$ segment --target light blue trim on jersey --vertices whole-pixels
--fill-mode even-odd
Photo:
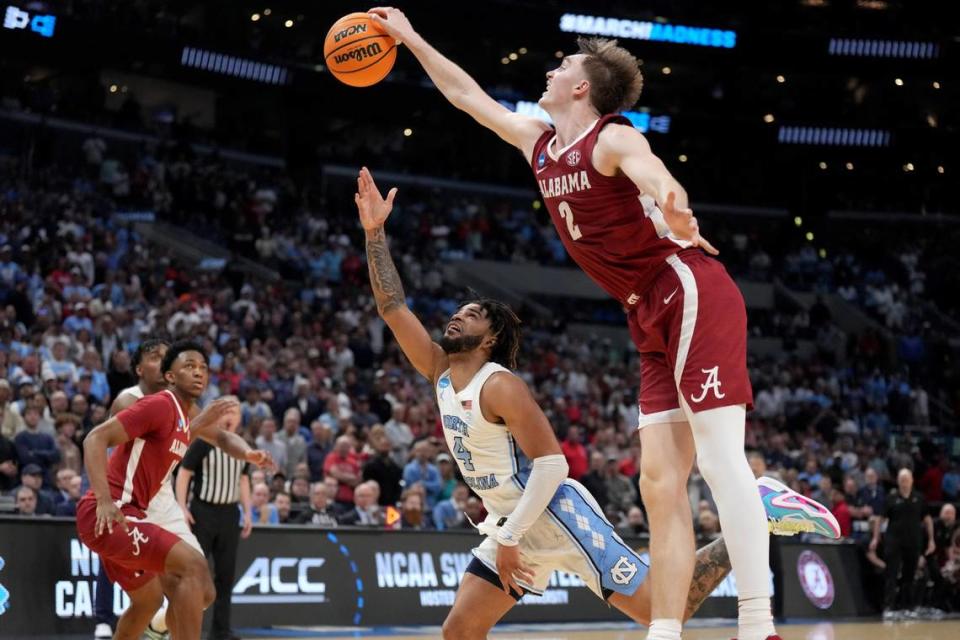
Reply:
[[[547,511],[555,522],[565,531],[594,569],[595,578],[603,589],[631,596],[645,579],[649,569],[636,552],[624,543],[607,519],[593,507],[592,503],[580,491],[578,484],[573,481],[565,481],[558,489],[548,506]],[[521,471],[513,477],[522,490],[530,478],[531,466],[521,466]]]

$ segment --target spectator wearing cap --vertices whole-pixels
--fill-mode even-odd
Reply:
[[[406,412],[406,405],[398,403],[393,406],[391,418],[385,424],[386,434],[390,441],[392,446],[391,454],[395,462],[402,467],[407,464],[409,458],[410,446],[412,445],[414,438],[411,428],[404,420]]]
[[[369,458],[363,467],[362,473],[364,481],[375,480],[381,489],[379,499],[380,506],[396,505],[400,499],[403,470],[391,456],[392,444],[383,426],[379,425],[372,428],[368,437],[368,442],[374,451],[374,455]]]
[[[438,501],[448,500],[452,495],[458,483],[456,468],[450,455],[446,453],[441,453],[436,457],[437,465],[441,478],[441,490],[438,497]]]
[[[242,426],[247,429],[252,422],[274,418],[269,405],[261,400],[261,391],[259,387],[255,382],[247,385],[244,393],[245,399],[241,406]]]
[[[361,483],[361,469],[356,455],[353,449],[353,442],[351,436],[339,436],[335,442],[334,449],[326,457],[324,464],[324,475],[336,479],[338,483],[336,502],[347,508],[354,503],[354,488]]]
[[[260,424],[259,434],[256,439],[257,448],[267,451],[271,454],[276,464],[277,470],[286,473],[287,465],[287,448],[285,443],[276,437],[276,421],[271,417],[266,417]]]
[[[20,478],[21,484],[33,490],[36,495],[36,511],[40,514],[52,514],[55,510],[55,501],[52,495],[47,491],[42,488],[44,481],[44,471],[40,466],[34,463],[24,465]]]
[[[439,531],[460,528],[465,519],[464,513],[467,500],[470,496],[469,489],[464,483],[460,482],[455,485],[450,497],[439,502],[437,504],[433,510],[433,520],[435,528]]]
[[[8,439],[12,439],[21,431],[25,428],[23,420],[19,412],[15,409],[15,405],[12,401],[13,395],[13,391],[10,382],[5,378],[0,379],[0,435]]]
[[[432,509],[438,498],[442,489],[441,479],[438,467],[429,461],[433,451],[432,444],[422,439],[413,446],[413,459],[405,466],[403,474],[404,484],[408,489],[418,483],[424,487],[427,509]]]
[[[286,449],[286,472],[289,477],[293,477],[296,466],[307,461],[307,442],[300,433],[301,421],[301,415],[299,409],[292,407],[283,412],[283,430],[276,435],[277,440],[283,443]]]
[[[357,396],[354,410],[352,418],[352,422],[361,430],[366,430],[377,424],[381,422],[379,416],[371,411],[370,406],[369,396],[365,394],[361,394]]]
[[[43,480],[42,484],[49,484],[49,471],[60,459],[61,455],[52,436],[39,430],[40,412],[35,406],[28,406],[24,413],[25,429],[16,435],[14,442],[20,463],[26,468],[35,468]]]
[[[15,444],[0,431],[0,494],[7,492],[17,484],[17,479],[19,475],[18,460]]]

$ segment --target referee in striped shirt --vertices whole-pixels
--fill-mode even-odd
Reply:
[[[211,635],[211,640],[231,640],[237,637],[233,634],[230,623],[231,592],[235,579],[235,565],[240,536],[247,539],[252,529],[252,506],[248,463],[234,458],[201,440],[196,440],[190,447],[181,462],[176,482],[176,497],[208,559],[213,559],[213,578],[216,589]],[[187,497],[191,479],[193,483],[192,499],[188,510]],[[242,504],[243,531],[239,524],[238,502]]]

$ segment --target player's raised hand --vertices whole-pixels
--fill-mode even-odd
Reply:
[[[98,499],[96,509],[96,514],[95,535],[98,537],[105,532],[112,534],[113,530],[114,522],[120,525],[125,533],[129,532],[126,519],[124,515],[113,501],[109,499],[103,500]]]
[[[690,208],[678,208],[676,204],[676,193],[672,191],[667,194],[666,202],[660,204],[664,219],[674,236],[690,242],[696,247],[700,247],[712,255],[718,255],[719,251],[708,241],[700,235],[698,222]]]
[[[519,545],[510,546],[498,544],[496,561],[498,574],[503,588],[506,594],[510,595],[512,589],[521,594],[525,592],[518,582],[519,579],[529,585],[533,582],[534,577],[532,569],[523,563],[520,554]]]
[[[371,20],[397,41],[401,45],[403,41],[411,39],[415,32],[409,20],[401,10],[391,7],[376,7],[368,10]]]
[[[219,428],[229,429],[234,426],[233,422],[238,422],[241,417],[239,400],[234,396],[223,396],[213,401],[195,418],[194,423],[199,423],[202,428],[212,424]]]
[[[266,470],[270,471],[275,469],[276,465],[270,453],[263,450],[255,449],[247,452],[245,456],[246,461]]]
[[[382,227],[392,210],[393,204],[397,191],[396,186],[389,191],[386,199],[383,198],[373,179],[372,175],[367,168],[363,166],[357,180],[357,192],[354,197],[358,208],[361,225],[367,231],[372,231]]]

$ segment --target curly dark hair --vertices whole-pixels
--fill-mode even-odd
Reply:
[[[206,364],[209,364],[208,356],[200,344],[190,340],[181,340],[171,344],[162,361],[161,372],[165,373],[171,370],[174,362],[183,352],[195,351],[201,354]]]
[[[132,368],[135,370],[142,360],[143,356],[156,350],[164,346],[170,347],[170,342],[163,338],[147,338],[140,343],[134,353],[131,360]]]
[[[509,305],[501,301],[480,296],[461,302],[461,308],[468,304],[476,304],[483,309],[490,324],[490,331],[496,337],[496,341],[491,351],[490,360],[512,370],[517,368],[517,357],[522,336],[521,320]]]

